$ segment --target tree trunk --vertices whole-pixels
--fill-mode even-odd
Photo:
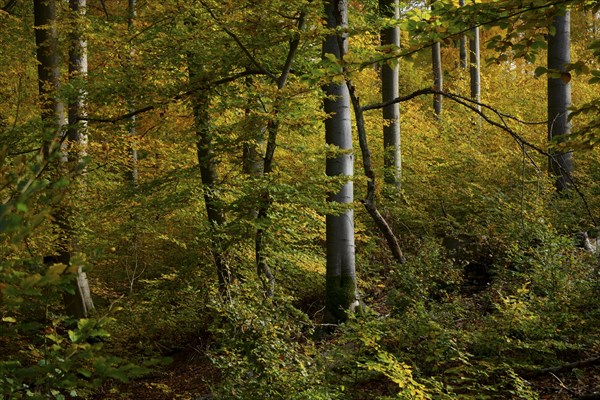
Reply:
[[[36,55],[38,63],[38,82],[43,130],[42,143],[43,154],[47,159],[60,138],[62,126],[64,125],[64,108],[62,103],[57,100],[56,93],[59,85],[60,71],[59,56],[57,46],[55,0],[34,0],[34,18],[36,49]]]
[[[87,146],[88,138],[86,121],[78,121],[78,116],[86,116],[86,92],[80,88],[68,108],[68,129],[67,133],[68,145],[68,170],[73,178],[68,191],[75,199],[82,194],[83,184],[76,177],[81,174],[79,167],[87,153]],[[84,24],[77,20],[70,35],[68,72],[69,70],[69,79],[85,80],[88,72],[87,47],[87,42],[81,28]],[[77,270],[75,290],[74,294],[66,294],[65,299],[68,313],[77,318],[86,318],[94,308],[86,274],[80,264]],[[65,208],[62,212],[66,224],[64,233],[70,236],[70,245],[69,252],[76,250],[77,244],[77,233],[72,221],[78,217],[77,209],[72,207],[67,212]],[[69,0],[69,6],[74,18],[83,18],[86,14],[86,0]]]
[[[129,119],[128,124],[129,135],[131,138],[131,143],[129,151],[130,153],[130,164],[129,173],[131,182],[134,189],[138,187],[139,183],[138,162],[138,157],[136,143],[134,139],[136,135],[136,116],[132,115]],[[134,20],[137,16],[137,0],[128,0],[128,29],[130,34],[132,34],[134,30]],[[135,54],[135,48],[132,42],[129,57],[132,64]],[[132,113],[135,109],[135,101],[131,98],[128,102],[130,111]]]
[[[248,176],[251,181],[262,176],[264,168],[264,160],[263,156],[265,144],[265,137],[267,129],[266,123],[252,114],[252,111],[259,107],[259,102],[249,98],[245,112],[247,124],[245,125],[246,137],[243,145],[242,164],[242,172]],[[252,207],[248,212],[249,217],[253,219],[257,218],[259,211],[256,207]],[[252,83],[252,78],[248,77],[245,82],[248,92],[252,91],[251,85]]]
[[[38,61],[38,80],[43,135],[42,140],[42,149],[44,156],[48,159],[61,149],[65,115],[64,106],[56,97],[60,76],[60,63],[57,45],[56,14],[54,1],[34,0],[34,19],[37,61]],[[55,220],[55,228],[58,234],[56,254],[44,257],[44,262],[48,264],[61,263],[68,267],[71,262],[71,252],[73,248],[74,236],[71,218],[72,212],[66,204],[68,194],[64,191],[61,203],[52,213]],[[74,283],[73,294],[65,293],[64,297],[66,313],[75,318],[85,318],[93,307],[87,279],[81,267],[78,267]],[[75,74],[85,74],[87,70],[87,60],[85,50],[85,42],[76,31],[71,38],[69,69]],[[86,137],[74,123],[67,133],[69,140],[72,144],[75,160],[80,160],[80,154],[84,149]],[[83,109],[84,94],[80,93],[70,107],[69,114],[73,121]],[[67,152],[62,152],[61,161],[68,161]],[[70,3],[71,8],[75,5]],[[77,8],[74,12],[79,13]]]
[[[323,87],[326,97],[324,101],[324,109],[329,117],[325,122],[326,143],[337,150],[337,154],[328,157],[326,163],[326,175],[332,177],[346,176],[348,181],[334,194],[327,200],[347,207],[339,214],[326,216],[326,241],[327,255],[326,278],[326,320],[335,322],[345,320],[347,311],[351,310],[357,299],[357,292],[355,270],[354,217],[352,206],[353,200],[353,183],[351,179],[353,172],[352,138],[350,100],[347,86],[343,83],[330,83]],[[344,29],[347,25],[347,0],[330,0],[324,4],[327,17],[327,27],[331,29],[340,28]],[[323,44],[323,54],[333,54],[340,60],[347,50],[347,35],[341,32],[339,35],[332,34],[327,36]]]
[[[206,89],[197,92],[193,98],[193,109],[195,120],[195,126],[197,138],[197,153],[202,183],[204,187],[204,197],[207,216],[211,229],[212,252],[215,263],[220,293],[224,295],[231,280],[230,271],[223,254],[225,250],[220,235],[220,228],[225,224],[225,214],[220,202],[216,193],[216,186],[218,181],[217,162],[214,152],[214,148],[212,133],[210,127],[210,119],[209,110],[210,98]],[[202,76],[191,55],[189,61],[189,76],[192,87],[196,87]]]
[[[266,127],[267,138],[264,157],[262,161],[263,169],[263,175],[269,175],[273,170],[273,165],[275,152],[277,145],[277,138],[280,122],[276,117],[281,108],[281,100],[282,90],[286,85],[300,42],[300,37],[297,36],[290,40],[288,52],[280,75],[275,79],[277,87],[277,92],[273,106],[274,118],[270,119]],[[255,237],[255,256],[258,276],[262,279],[267,297],[272,297],[274,293],[275,282],[275,278],[267,261],[265,241],[266,228],[258,227]],[[266,220],[272,201],[268,190],[262,194],[261,208],[258,210],[257,217],[259,221]],[[301,12],[297,22],[297,26],[298,30],[304,30],[306,12]]]
[[[384,151],[384,181],[399,190],[401,187],[401,140],[399,103],[394,103],[382,108],[384,123],[383,131]],[[382,94],[382,100],[384,103],[392,100],[398,97],[399,91],[399,67],[397,63],[394,67],[384,63],[381,70]],[[382,46],[391,45],[400,47],[400,32],[398,27],[390,27],[382,30],[381,35],[381,42]],[[381,15],[385,17],[399,19],[398,0],[379,0],[379,8]]]
[[[472,28],[472,34],[473,36],[470,41],[470,92],[471,98],[479,103],[481,99],[480,90],[480,50],[479,31],[479,27]],[[481,106],[477,105],[477,109],[481,112]]]
[[[367,211],[387,241],[390,250],[396,261],[400,264],[404,264],[406,261],[399,244],[398,240],[387,222],[377,209],[376,198],[377,187],[376,186],[376,177],[371,164],[371,156],[366,133],[364,116],[360,101],[356,95],[355,88],[351,80],[347,79],[346,83],[348,88],[352,104],[355,114],[359,143],[362,155],[363,167],[367,181],[367,193],[364,200],[362,201]]]
[[[564,14],[557,14],[554,18],[553,25],[556,31],[556,35],[549,35],[548,44],[548,70],[559,70],[564,74],[559,78],[548,77],[548,139],[552,142],[559,142],[571,132],[571,124],[568,119],[569,113],[568,109],[571,105],[571,93],[570,76],[565,71],[566,66],[570,63],[570,12],[565,10]],[[562,192],[570,188],[573,171],[572,152],[560,152],[550,149],[551,156],[549,162],[549,173],[556,178],[555,184],[558,192]]]
[[[432,47],[432,63],[434,83],[434,90],[443,91],[443,76],[441,56],[441,46],[440,42],[436,42]],[[442,109],[442,104],[443,96],[438,94],[434,94],[433,98],[433,102],[434,112],[438,119],[441,115]]]
[[[466,35],[462,34],[460,35],[459,50],[460,64],[459,64],[461,69],[466,69],[468,64],[467,63],[467,50],[466,46],[467,40]],[[465,4],[464,0],[459,0],[459,6],[464,6]]]

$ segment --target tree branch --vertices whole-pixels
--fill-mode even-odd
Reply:
[[[8,0],[8,2],[0,9],[5,12],[10,13],[14,7],[17,3],[17,0]]]
[[[83,121],[103,123],[116,123],[120,121],[128,119],[132,117],[155,109],[166,104],[180,100],[199,91],[206,90],[213,87],[222,85],[236,80],[242,77],[250,75],[259,75],[263,74],[262,71],[246,70],[245,71],[198,86],[176,95],[164,102],[152,105],[149,105],[115,117],[97,117],[79,116],[75,119],[78,121]]]
[[[472,25],[466,28],[435,39],[411,50],[386,56],[375,60],[370,60],[359,65],[358,69],[362,69],[369,66],[390,60],[397,59],[403,57],[408,57],[434,45],[435,43],[449,39],[459,35],[467,33],[473,29],[479,27],[492,24],[518,16],[525,13],[555,6],[561,4],[567,4],[576,0],[560,0],[547,3],[541,5],[528,7],[528,8],[519,10],[512,13]]]
[[[274,81],[277,81],[277,77],[262,66],[250,52],[247,48],[242,42],[239,37],[223,24],[219,20],[212,10],[204,1],[200,0],[200,4],[202,5],[215,21],[219,26],[227,35],[231,37],[247,57],[250,61],[253,64],[257,67],[259,71],[268,76]]]
[[[523,138],[511,129],[506,123],[505,119],[508,115],[497,110],[491,106],[460,95],[428,88],[424,88],[416,91],[408,95],[383,103],[375,104],[363,107],[363,111],[375,109],[379,109],[387,105],[407,101],[419,96],[428,94],[441,95],[471,110],[482,117],[487,123],[500,129],[507,133],[521,146],[530,148],[554,161],[554,156],[545,150]],[[585,196],[570,174],[566,174],[573,188],[581,199],[592,222],[597,226],[597,221],[593,214]],[[483,109],[488,110],[499,117],[503,124],[493,120],[483,112]],[[515,116],[510,119],[519,120]],[[531,161],[533,159],[527,155]],[[481,111],[478,107],[481,107]]]

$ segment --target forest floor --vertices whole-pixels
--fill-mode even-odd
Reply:
[[[196,350],[190,349],[182,351],[173,357],[173,362],[157,369],[146,377],[119,384],[106,383],[94,398],[98,400],[130,399],[143,400],[211,400],[209,382],[218,382],[218,371],[205,359],[198,357]],[[584,373],[566,373],[546,374],[527,380],[540,395],[540,400],[600,400],[600,366],[594,366],[585,368]],[[389,381],[373,381],[356,392],[354,398],[367,400],[371,400],[370,393],[382,393],[380,386],[389,386]]]
[[[207,382],[218,381],[218,371],[208,362],[192,355],[186,350],[174,356],[170,364],[156,369],[146,377],[133,380],[127,383],[106,383],[94,398],[98,400],[128,399],[145,400],[165,400],[169,399],[186,400],[202,400],[210,398],[210,389]]]

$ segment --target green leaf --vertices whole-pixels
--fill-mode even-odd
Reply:
[[[534,74],[535,77],[540,77],[540,76],[545,74],[548,72],[547,68],[543,67],[544,66],[540,66],[535,69]]]

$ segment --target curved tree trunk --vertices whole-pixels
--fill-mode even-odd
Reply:
[[[554,142],[560,142],[564,136],[571,132],[571,124],[568,119],[569,113],[568,109],[571,104],[571,93],[570,76],[564,74],[559,78],[548,77],[548,140]],[[554,17],[553,25],[556,31],[555,35],[549,35],[548,44],[548,69],[564,72],[567,65],[570,61],[570,12],[565,10],[564,14],[559,14]],[[552,149],[549,164],[549,173],[556,177],[555,185],[558,192],[564,191],[570,188],[573,171],[572,152],[558,152]]]
[[[347,86],[343,83],[330,83],[323,87],[326,97],[324,101],[324,110],[329,117],[325,122],[326,143],[340,151],[326,159],[326,175],[332,177],[346,176],[349,180],[334,194],[329,197],[329,201],[343,205],[348,208],[339,214],[326,216],[326,238],[327,256],[326,279],[326,320],[334,322],[346,320],[346,312],[350,310],[357,299],[357,292],[355,270],[354,215],[351,206],[353,202],[353,183],[351,179],[353,172],[352,138],[350,100]],[[331,29],[347,26],[347,0],[330,0],[324,4],[327,17],[327,27]],[[347,50],[347,34],[333,35],[327,36],[323,44],[323,54],[333,54],[340,60]]]
[[[359,143],[361,150],[364,171],[367,178],[367,193],[365,197],[362,201],[367,211],[388,243],[388,246],[395,260],[400,264],[404,264],[406,260],[401,249],[399,242],[388,223],[378,210],[376,202],[376,177],[371,164],[371,154],[369,149],[365,126],[365,122],[362,108],[359,99],[356,95],[354,85],[349,78],[346,82],[355,114]]]
[[[197,141],[197,153],[201,179],[203,186],[205,206],[211,230],[211,237],[212,253],[215,263],[218,280],[219,292],[224,295],[231,280],[230,270],[224,257],[225,248],[220,237],[220,229],[225,223],[225,214],[220,202],[216,193],[216,186],[218,182],[217,161],[214,152],[213,136],[210,127],[210,117],[209,112],[210,98],[207,90],[200,90],[193,96],[193,108]],[[202,73],[194,61],[194,57],[190,55],[188,61],[189,78],[192,87],[201,86],[197,84],[203,79]]]
[[[401,187],[401,139],[399,103],[394,103],[382,108],[384,123],[383,131],[384,153],[384,182],[395,187],[399,190]],[[398,97],[399,91],[399,65],[391,66],[385,63],[381,69],[382,95],[382,102],[385,103]],[[398,27],[390,27],[382,30],[381,35],[381,43],[383,46],[390,45],[400,47],[400,32]],[[385,17],[399,19],[398,0],[379,0],[379,8],[381,15]]]

